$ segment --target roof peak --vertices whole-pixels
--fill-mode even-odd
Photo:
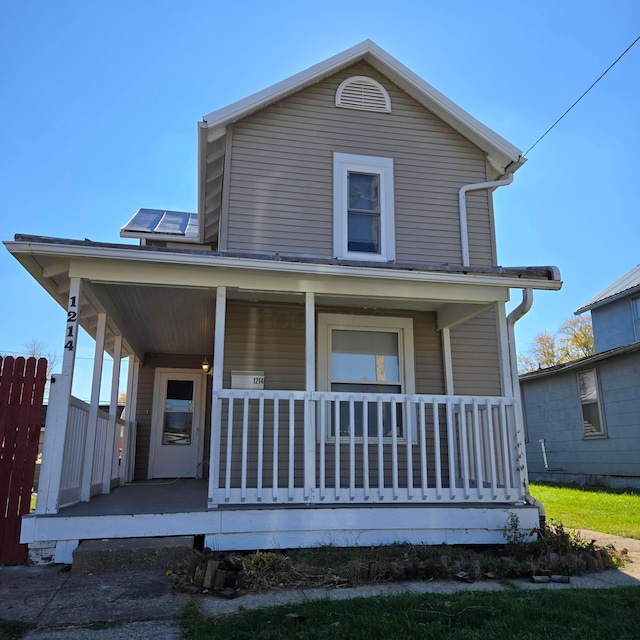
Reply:
[[[201,126],[218,132],[213,138],[223,135],[227,125],[239,120],[295,93],[361,60],[368,63],[416,100],[485,152],[498,175],[504,174],[508,166],[511,173],[526,161],[519,149],[480,122],[371,40],[367,39],[347,49],[252,95],[205,115]]]

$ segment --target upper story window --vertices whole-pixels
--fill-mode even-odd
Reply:
[[[632,307],[633,317],[635,336],[635,340],[640,342],[640,297],[632,299]]]
[[[334,153],[334,253],[336,257],[378,261],[393,261],[395,257],[394,200],[393,181],[393,162],[391,158]]]
[[[604,436],[604,431],[600,405],[596,370],[588,370],[577,374],[582,413],[583,421],[583,432],[585,437]]]
[[[365,76],[353,76],[343,81],[338,88],[336,94],[336,106],[344,108],[387,113],[391,111],[391,103],[389,95],[385,88],[377,81]]]

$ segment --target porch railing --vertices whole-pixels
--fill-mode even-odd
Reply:
[[[336,504],[373,503],[514,502],[523,498],[522,444],[516,422],[515,400],[506,397],[376,394],[324,392],[260,391],[221,390],[216,393],[219,421],[218,442],[213,450],[220,453],[212,468],[219,469],[213,480],[212,504],[291,503],[332,503]]]
[[[101,493],[108,493],[112,485],[123,482],[127,471],[124,461],[128,459],[126,450],[129,440],[128,433],[129,425],[121,419],[116,419],[114,434],[109,434],[109,414],[99,409],[97,422],[95,443],[92,455],[91,496]],[[80,501],[90,407],[90,405],[72,396],[70,401],[60,485],[59,502],[60,507]]]

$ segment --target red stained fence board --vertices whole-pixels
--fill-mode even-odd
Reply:
[[[25,560],[26,546],[19,543],[21,517],[29,512],[41,424],[42,403],[46,378],[47,363],[46,359],[0,357],[0,564],[20,564]]]

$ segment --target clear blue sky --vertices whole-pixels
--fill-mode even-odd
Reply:
[[[262,2],[74,0],[62,2],[23,0],[4,4],[0,20],[0,239],[8,240],[18,233],[119,242],[119,229],[140,206],[196,211],[196,122],[206,113],[262,89],[369,37],[459,105],[525,151],[640,33],[640,3],[636,0],[503,2],[449,1]],[[560,268],[565,282],[562,292],[537,293],[532,311],[516,326],[521,350],[542,329],[553,331],[574,309],[639,262],[640,214],[637,202],[640,86],[640,42],[531,153],[511,186],[495,192],[499,262],[506,266],[554,264]],[[0,275],[5,302],[0,321],[0,353],[20,353],[33,338],[60,355],[64,336],[64,313],[4,249],[0,248]],[[80,337],[75,394],[88,399],[92,340]]]

